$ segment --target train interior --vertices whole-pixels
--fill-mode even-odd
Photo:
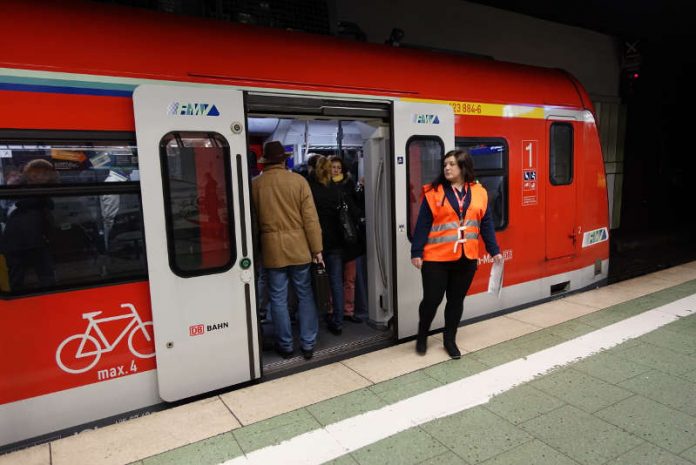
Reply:
[[[367,104],[359,105],[321,100],[288,101],[286,97],[250,96],[247,100],[247,128],[250,151],[250,163],[260,158],[264,142],[279,140],[292,155],[287,162],[288,168],[304,176],[308,175],[307,160],[314,154],[330,157],[339,156],[347,173],[358,192],[357,198],[362,200],[358,206],[364,219],[361,235],[361,252],[355,262],[356,287],[353,302],[355,319],[345,319],[340,336],[329,332],[325,313],[319,315],[320,327],[313,359],[317,362],[348,353],[358,353],[390,344],[393,340],[392,325],[386,274],[391,270],[385,251],[390,250],[387,241],[389,202],[384,201],[388,196],[384,159],[389,149],[389,135],[388,108]],[[306,364],[297,350],[295,358],[283,359],[273,351],[273,326],[263,274],[256,273],[262,281],[258,287],[259,318],[262,334],[264,374],[268,375],[289,370]],[[297,304],[293,292],[289,288],[288,305],[295,332],[297,331],[294,310]],[[258,175],[263,166],[251,166],[252,175]]]

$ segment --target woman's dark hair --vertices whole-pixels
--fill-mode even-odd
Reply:
[[[345,175],[347,174],[346,170],[346,166],[344,161],[340,156],[336,155],[333,155],[329,157],[328,158],[331,163],[338,162],[340,163],[341,167],[341,173]]]
[[[447,158],[451,157],[455,157],[458,166],[462,173],[462,176],[465,183],[473,183],[475,180],[475,174],[473,160],[467,149],[455,149],[457,150],[452,150],[444,154],[441,160],[439,176],[431,183],[431,187],[434,189],[441,185],[448,187],[452,184],[445,178],[444,171],[444,163]]]
[[[312,169],[314,169],[318,160],[322,155],[314,153],[310,153],[307,159],[307,166]]]

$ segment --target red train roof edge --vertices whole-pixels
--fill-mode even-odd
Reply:
[[[379,95],[403,95],[421,98],[580,107],[587,107],[584,90],[576,90],[577,80],[562,71],[448,54],[349,41],[332,37],[257,27],[78,0],[56,2],[44,1],[29,2],[10,0],[4,2],[3,51],[0,67],[4,67],[180,81],[210,82]]]

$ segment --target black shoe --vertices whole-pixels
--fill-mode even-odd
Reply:
[[[309,360],[313,358],[314,351],[313,347],[312,349],[301,349],[304,359]]]
[[[416,352],[420,355],[425,355],[427,351],[427,336],[426,338],[422,338],[418,337],[416,341]]]
[[[329,323],[331,324],[328,325],[328,329],[332,334],[337,335],[337,336],[342,334],[342,328],[334,324]]]
[[[362,323],[363,321],[360,317],[353,315],[344,315],[343,320],[345,321],[349,321],[353,323]]]
[[[275,345],[274,348],[275,352],[284,359],[289,359],[293,357],[294,355],[294,351],[292,350],[288,351],[282,350],[279,346]]]
[[[461,353],[456,344],[454,341],[444,341],[444,347],[448,354],[452,359],[460,359],[461,357]]]

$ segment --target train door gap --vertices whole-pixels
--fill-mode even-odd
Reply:
[[[351,102],[329,102],[319,99],[291,99],[287,97],[247,95],[247,122],[249,149],[249,159],[252,176],[262,174],[263,166],[256,161],[261,157],[264,143],[273,140],[279,140],[292,155],[288,161],[288,168],[307,178],[307,159],[313,154],[329,157],[340,156],[352,181],[363,185],[364,205],[360,205],[365,218],[366,247],[356,261],[356,265],[362,264],[367,306],[360,306],[357,292],[354,301],[355,314],[362,319],[361,323],[344,320],[341,335],[329,333],[325,315],[319,314],[319,333],[313,359],[309,362],[304,360],[299,350],[298,331],[295,315],[296,300],[289,288],[288,306],[291,315],[295,344],[295,358],[284,359],[274,352],[274,333],[263,272],[257,272],[257,278],[262,279],[258,288],[258,316],[262,333],[262,362],[265,377],[274,377],[280,373],[295,371],[388,346],[396,340],[388,324],[388,314],[380,307],[381,289],[375,283],[387,280],[380,275],[392,268],[385,263],[385,258],[377,256],[380,250],[391,250],[385,220],[389,213],[378,205],[388,203],[387,183],[382,172],[389,150],[389,110],[383,106]],[[255,260],[260,264],[263,259],[259,256]]]

